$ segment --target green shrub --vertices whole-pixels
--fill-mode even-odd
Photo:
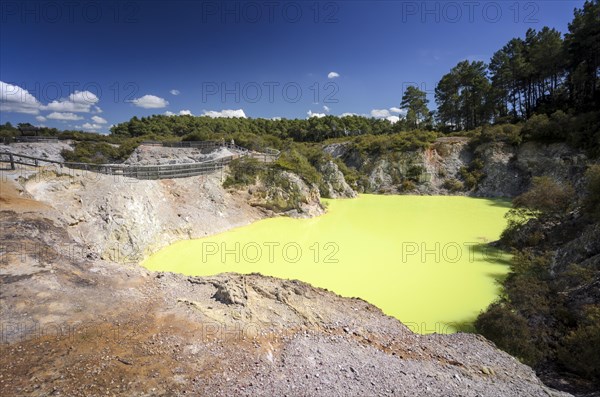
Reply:
[[[302,155],[297,149],[292,149],[282,152],[275,164],[279,169],[290,171],[298,175],[302,178],[309,184],[313,184],[320,185],[322,182],[322,176],[304,155]]]
[[[576,121],[573,117],[560,110],[553,112],[549,117],[545,114],[536,114],[530,117],[524,124],[522,131],[523,136],[527,139],[543,141],[564,141],[572,132],[573,126]]]
[[[575,198],[575,192],[572,186],[561,184],[546,175],[541,177],[534,177],[532,181],[532,187],[526,192],[520,195],[514,199],[513,204],[514,208],[524,208],[529,210],[536,211],[543,215],[556,215],[563,214],[569,210]]]
[[[450,178],[450,179],[445,180],[442,186],[451,192],[458,192],[464,190],[464,184],[460,181],[454,178]]]
[[[600,221],[600,164],[596,164],[589,167],[585,174],[586,182],[586,191],[584,201],[584,211],[596,219]]]
[[[257,178],[264,170],[263,165],[253,158],[245,157],[232,160],[229,166],[229,174],[223,183],[224,188],[248,186],[256,183]]]
[[[501,236],[501,240],[509,245],[513,243],[520,229],[532,218],[543,218],[551,216],[555,217],[563,215],[571,209],[575,198],[575,190],[569,185],[564,185],[560,184],[548,176],[533,177],[532,187],[526,192],[516,197],[513,201],[513,207],[506,213],[507,225]],[[537,244],[544,237],[535,233],[528,236],[529,240],[528,245],[532,246]]]
[[[474,136],[473,145],[478,145],[483,143],[500,141],[507,142],[513,145],[519,145],[522,141],[522,124],[498,124],[490,126],[485,126],[478,130],[474,130],[469,136]]]
[[[543,354],[538,346],[534,343],[534,339],[526,319],[507,304],[500,302],[496,302],[489,306],[486,311],[479,315],[474,324],[477,332],[494,342],[499,348],[519,358],[524,362],[530,365],[536,364]]]
[[[349,167],[339,158],[332,159],[338,167],[338,168],[343,174],[346,181],[351,187],[356,188],[358,184],[360,177],[360,173],[354,168]]]
[[[394,134],[378,135],[361,135],[351,139],[352,144],[351,148],[357,150],[359,153],[371,156],[389,153],[422,149],[427,148],[438,138],[439,134],[431,131],[411,131],[409,132],[399,132]]]
[[[572,146],[584,149],[588,151],[591,157],[596,157],[600,156],[600,112],[597,111],[580,114],[572,118],[568,133],[566,137],[567,142]]]
[[[469,190],[474,189],[482,178],[485,176],[484,172],[482,171],[484,164],[482,160],[477,158],[470,163],[468,167],[461,167],[459,172],[464,181],[465,186]]]
[[[578,327],[567,334],[558,350],[558,361],[569,370],[587,378],[600,380],[600,305],[589,305],[584,312],[584,317]]]
[[[402,182],[400,187],[402,192],[409,192],[414,190],[416,189],[416,185],[412,180],[406,179],[403,181]]]
[[[67,162],[76,162],[102,164],[120,162],[122,159],[121,154],[118,147],[116,147],[104,142],[82,141],[84,142],[77,142],[73,150],[64,150],[60,153]]]

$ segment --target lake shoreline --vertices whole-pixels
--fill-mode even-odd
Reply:
[[[404,281],[409,274],[415,280],[409,280],[407,285],[395,287],[412,292],[402,293],[402,302],[408,302],[410,294],[419,295],[413,302],[425,301],[426,297],[413,285],[428,279],[436,281],[436,271],[450,277],[453,273],[460,274],[476,290],[477,283],[470,280],[472,268],[482,272],[481,267],[498,260],[492,254],[486,243],[496,240],[504,227],[504,214],[511,203],[498,199],[467,198],[460,196],[392,196],[362,195],[352,200],[330,200],[327,214],[315,218],[305,219],[270,218],[201,239],[177,242],[146,259],[141,265],[151,270],[172,271],[190,276],[209,276],[225,272],[245,274],[257,272],[285,279],[298,279],[349,297],[358,296],[382,308],[385,313],[396,317],[417,331],[444,333],[466,329],[478,311],[486,308],[495,295],[486,294],[481,305],[466,311],[472,314],[451,317],[447,319],[423,317],[421,308],[410,308],[410,314],[402,314],[390,304],[382,304],[384,295],[392,300],[399,299],[392,287],[376,293],[370,289],[348,288],[340,284],[336,273],[360,272],[360,266],[348,267],[351,258],[364,264],[373,256],[393,269],[393,278]],[[405,224],[395,231],[394,223],[400,225],[404,218],[416,223],[420,215],[425,225],[438,218],[443,224],[443,216],[459,211],[449,222],[454,226],[461,220],[477,225],[483,219],[482,215],[490,211],[496,214],[498,226],[494,229],[478,227],[481,233],[474,232],[469,241],[457,240],[457,229],[452,230],[445,238],[442,234],[434,234],[434,243],[423,240],[433,233],[421,230],[424,234],[414,236],[402,234]],[[362,284],[379,286],[391,275],[369,273],[360,277]],[[354,247],[361,242],[346,241],[354,234],[361,236],[375,253]],[[400,208],[411,202],[415,202],[406,215],[386,215],[390,209]],[[377,224],[385,232],[382,237],[374,237],[378,230],[368,228],[375,220],[380,222],[390,217],[391,224]],[[507,272],[490,267],[485,272],[493,275],[494,282]],[[428,286],[442,292],[442,297],[452,291],[435,282]],[[438,314],[452,312],[451,306],[445,301],[438,310]],[[452,203],[475,203],[474,208],[465,211]],[[470,296],[453,306],[467,306],[476,298]],[[366,212],[366,221],[359,222],[360,213],[353,213],[357,207]],[[433,274],[423,273],[423,268],[436,266]],[[385,259],[380,257],[385,251],[393,257]],[[434,208],[443,203],[450,208],[446,209]],[[497,290],[495,283],[490,282],[490,288]],[[311,270],[294,271],[294,267]],[[377,240],[386,240],[381,245],[377,245]],[[319,229],[323,229],[323,236],[319,235]],[[314,274],[322,274],[322,280]],[[409,264],[409,259],[418,263]],[[419,215],[414,211],[424,211]],[[160,263],[170,263],[166,267]],[[448,272],[450,265],[454,271]]]

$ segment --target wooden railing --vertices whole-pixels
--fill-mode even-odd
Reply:
[[[36,167],[44,166],[46,164],[54,164],[60,167],[94,172],[111,175],[121,176],[139,179],[166,179],[181,178],[209,174],[221,170],[234,159],[246,156],[253,157],[265,162],[271,162],[277,159],[279,152],[273,149],[263,152],[256,152],[241,148],[238,153],[217,159],[201,162],[178,164],[152,165],[106,164],[96,164],[73,162],[63,162],[24,155],[8,152],[0,152],[0,163],[6,163],[10,164],[10,169],[15,170],[17,165]]]

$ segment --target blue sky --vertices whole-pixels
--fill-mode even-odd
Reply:
[[[504,1],[178,1],[20,1],[0,0],[0,122],[25,122],[64,129],[81,129],[106,133],[110,125],[151,114],[191,114],[195,115],[302,118],[327,114],[355,113],[393,119],[401,114],[398,109],[404,87],[416,83],[428,93],[433,108],[433,91],[441,76],[463,59],[488,61],[492,54],[513,37],[523,36],[528,28],[553,27],[564,33],[573,16],[573,9],[581,7],[584,0]]]

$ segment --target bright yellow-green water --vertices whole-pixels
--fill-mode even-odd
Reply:
[[[149,269],[182,273],[188,275],[211,275],[224,272],[257,273],[288,279],[298,279],[348,297],[359,297],[379,307],[386,313],[399,319],[417,333],[446,333],[462,330],[475,319],[476,315],[497,297],[499,291],[496,281],[507,273],[506,256],[483,247],[483,243],[496,240],[505,226],[504,216],[510,205],[509,201],[442,196],[393,196],[363,195],[355,200],[327,200],[328,214],[310,219],[272,218],[207,238],[177,242],[153,255],[142,264]]]

